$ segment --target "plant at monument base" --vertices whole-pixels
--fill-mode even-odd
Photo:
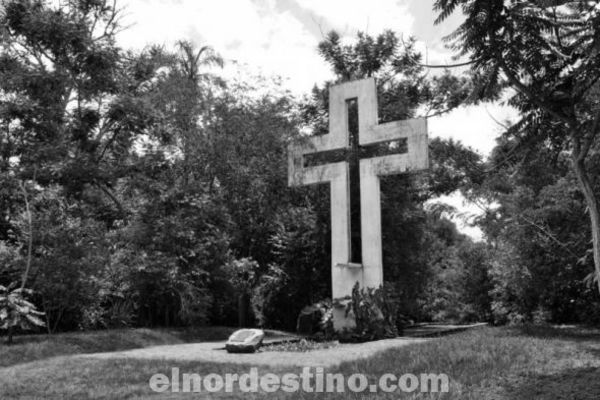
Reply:
[[[38,327],[44,327],[45,323],[39,317],[45,314],[38,311],[34,304],[25,299],[25,296],[32,296],[32,290],[20,287],[15,289],[16,283],[7,287],[0,285],[0,329],[8,331],[7,343],[12,345],[13,334],[15,329],[28,330],[32,330]]]
[[[337,347],[340,343],[337,341],[316,340],[312,339],[302,339],[298,341],[293,341],[263,346],[259,350],[259,352],[292,352],[301,353],[318,350],[328,349]]]
[[[352,295],[346,309],[346,316],[353,315],[355,319],[356,326],[353,331],[347,332],[342,332],[342,336],[350,335],[346,339],[358,341],[380,340],[380,339],[397,337],[399,333],[396,323],[397,305],[393,300],[388,290],[383,286],[376,288],[361,288],[357,281],[352,290]]]
[[[319,341],[323,341],[330,340],[336,336],[333,324],[333,305],[331,299],[325,299],[302,309],[298,317],[296,330],[299,334],[309,336],[312,340]]]
[[[319,322],[320,331],[315,335],[315,339],[327,340],[333,337],[335,333],[334,329],[333,320],[333,306],[332,301],[328,299],[318,303],[318,305],[322,311],[322,316]]]

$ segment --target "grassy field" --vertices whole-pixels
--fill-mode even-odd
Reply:
[[[207,328],[161,329],[130,329],[75,333],[69,333],[53,335],[36,335],[16,336],[12,346],[6,346],[1,339],[0,344],[0,368],[22,363],[45,359],[57,356],[115,351],[162,345],[221,340],[228,337],[236,329],[220,327],[211,327]]]
[[[600,330],[579,328],[530,328],[486,328],[432,340],[426,343],[396,349],[366,360],[344,364],[328,372],[339,372],[348,376],[358,372],[366,374],[374,381],[387,372],[395,374],[446,373],[450,378],[450,393],[441,395],[386,393],[368,394],[340,393],[336,394],[288,393],[279,392],[272,394],[219,393],[210,396],[194,394],[152,393],[147,385],[152,374],[163,373],[170,377],[172,367],[179,367],[182,372],[196,373],[204,376],[210,373],[247,373],[252,366],[154,360],[96,360],[73,357],[39,359],[35,362],[15,364],[13,352],[20,352],[25,343],[11,348],[0,347],[1,358],[11,357],[14,365],[0,369],[0,399],[126,399],[245,398],[319,398],[342,399],[350,398],[471,399],[475,400],[508,399],[522,400],[541,399],[554,400],[559,399],[596,400],[600,398]],[[171,333],[141,330],[139,337],[150,337],[149,342],[169,339],[187,341]],[[259,367],[259,373],[299,373],[300,369]],[[209,334],[205,332],[205,336],[218,335],[218,331]],[[125,332],[122,337],[126,339],[132,335]],[[124,347],[131,347],[132,343],[128,342]]]

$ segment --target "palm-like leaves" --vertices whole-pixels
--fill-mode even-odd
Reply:
[[[38,311],[33,303],[25,299],[32,294],[32,290],[21,288],[11,289],[0,285],[0,329],[7,330],[18,328],[25,330],[31,330],[36,328],[45,326],[45,322],[40,317],[45,314]]]
[[[216,77],[213,74],[200,72],[202,68],[217,66],[223,68],[224,62],[220,55],[215,52],[210,46],[204,46],[198,49],[189,41],[181,41],[177,43],[181,53],[179,60],[179,64],[181,69],[186,77],[196,84],[204,82],[215,82]]]

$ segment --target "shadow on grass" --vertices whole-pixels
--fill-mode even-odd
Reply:
[[[525,335],[531,337],[545,339],[558,339],[579,341],[600,340],[600,328],[596,327],[568,326],[554,326],[532,325],[524,325],[524,326],[513,328],[516,333]]]
[[[506,389],[509,398],[514,400],[596,400],[600,398],[600,368],[578,368],[574,369],[569,369],[556,374],[546,375],[535,374],[526,378],[513,386],[509,384]]]

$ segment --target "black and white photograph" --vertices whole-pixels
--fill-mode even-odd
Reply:
[[[0,0],[0,400],[173,399],[281,399],[600,400],[600,1],[587,0]]]

